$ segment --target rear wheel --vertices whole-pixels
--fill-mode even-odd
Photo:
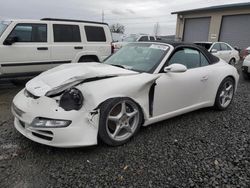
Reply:
[[[215,108],[219,110],[224,110],[228,108],[232,101],[234,96],[235,84],[233,79],[229,77],[228,77],[224,79],[220,85],[216,96],[215,104]]]
[[[115,98],[117,99],[112,99],[108,100],[101,105],[100,109],[99,132],[99,136],[103,142],[111,146],[116,146],[121,145],[125,143],[132,137],[137,133],[142,123],[142,113],[140,108],[135,102],[128,98]]]

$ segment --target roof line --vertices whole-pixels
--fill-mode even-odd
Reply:
[[[198,12],[209,11],[214,10],[229,9],[242,8],[240,9],[244,8],[248,8],[250,7],[250,3],[248,2],[246,3],[239,3],[229,4],[223,5],[213,6],[201,8],[195,9],[186,10],[173,12],[171,14],[189,13],[194,12]]]
[[[51,18],[43,18],[40,20],[45,21],[55,21],[70,22],[76,22],[87,23],[100,24],[105,25],[109,25],[106,23],[93,21],[79,20],[69,19],[65,19]]]

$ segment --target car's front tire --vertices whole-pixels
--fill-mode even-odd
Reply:
[[[220,85],[218,90],[217,93],[214,106],[217,110],[223,110],[227,109],[230,105],[233,99],[234,95],[235,87],[235,83],[233,79],[234,78],[228,77],[224,79]]]
[[[100,110],[99,129],[98,134],[101,140],[108,145],[112,146],[116,146],[121,145],[127,142],[138,132],[142,123],[143,118],[141,108],[134,101],[129,98],[113,98],[115,99],[110,99],[105,102],[101,105]]]

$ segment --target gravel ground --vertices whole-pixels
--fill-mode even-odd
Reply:
[[[227,188],[232,187],[250,187],[250,81],[246,81],[241,79],[239,85],[238,90],[233,103],[227,111],[219,112],[209,108],[197,111],[187,114],[143,128],[135,138],[125,145],[118,147],[109,147],[103,144],[93,147],[73,149],[57,149],[37,144],[21,136],[13,127],[13,118],[10,112],[10,108],[12,97],[22,88],[6,83],[1,83],[0,90],[0,187],[32,187],[36,188],[43,187],[223,187]]]

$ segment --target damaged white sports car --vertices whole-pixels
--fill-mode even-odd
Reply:
[[[177,43],[171,44],[151,42],[133,43],[129,44],[110,57],[103,63],[87,63],[65,64],[45,72],[28,82],[25,88],[17,94],[13,101],[12,110],[15,117],[15,128],[26,137],[36,142],[57,147],[69,147],[88,146],[97,144],[99,138],[108,145],[117,146],[125,143],[138,132],[140,126],[145,126],[185,113],[205,107],[214,106],[220,110],[226,109],[231,103],[236,90],[239,77],[236,69],[232,66],[212,55],[204,49],[195,45]]]

